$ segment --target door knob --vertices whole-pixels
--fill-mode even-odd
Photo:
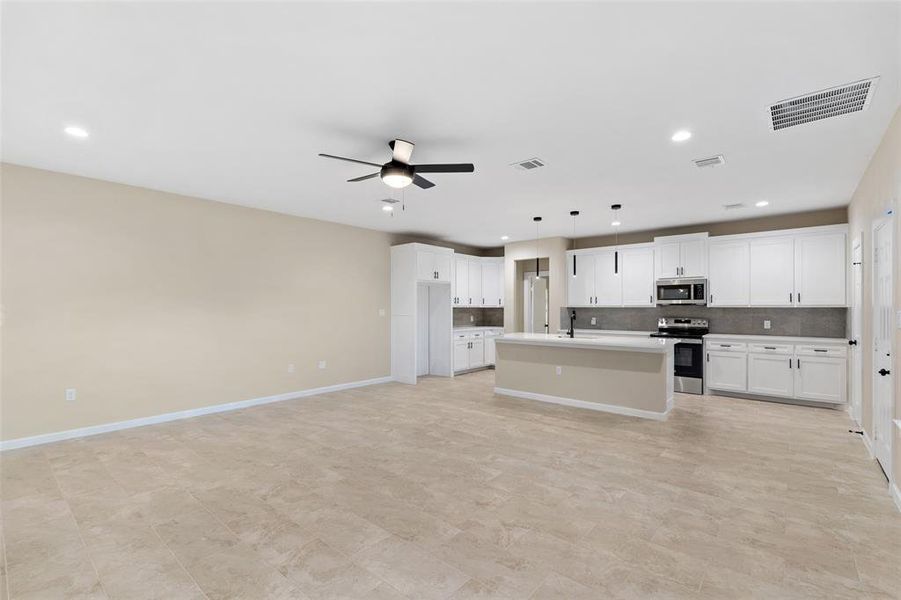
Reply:
[[[886,376],[892,373],[890,372],[892,371],[884,369],[880,369],[878,372],[881,376]]]

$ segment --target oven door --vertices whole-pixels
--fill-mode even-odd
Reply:
[[[675,391],[679,392],[699,394],[703,393],[703,345],[701,340],[683,340],[674,344],[674,359]]]

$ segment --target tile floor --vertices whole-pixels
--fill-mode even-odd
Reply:
[[[901,516],[886,493],[882,477],[842,412],[714,397],[679,396],[669,421],[661,423],[493,396],[493,371],[449,379],[426,379],[417,387],[388,384],[10,452],[2,454],[2,547],[0,598],[249,598],[511,598],[901,598]]]

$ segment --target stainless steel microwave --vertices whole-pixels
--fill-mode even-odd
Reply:
[[[658,279],[656,285],[656,291],[657,305],[707,305],[707,280],[703,278],[671,278],[669,279]]]

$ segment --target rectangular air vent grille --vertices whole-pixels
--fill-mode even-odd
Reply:
[[[716,155],[716,156],[694,160],[694,162],[697,167],[708,167],[725,164],[725,160],[723,155]]]
[[[542,160],[538,158],[532,158],[525,160],[516,162],[511,164],[514,168],[521,170],[531,170],[545,166],[546,163]]]
[[[866,109],[872,97],[878,77],[818,91],[778,102],[770,107],[771,127],[775,131],[828,118],[862,111]]]

